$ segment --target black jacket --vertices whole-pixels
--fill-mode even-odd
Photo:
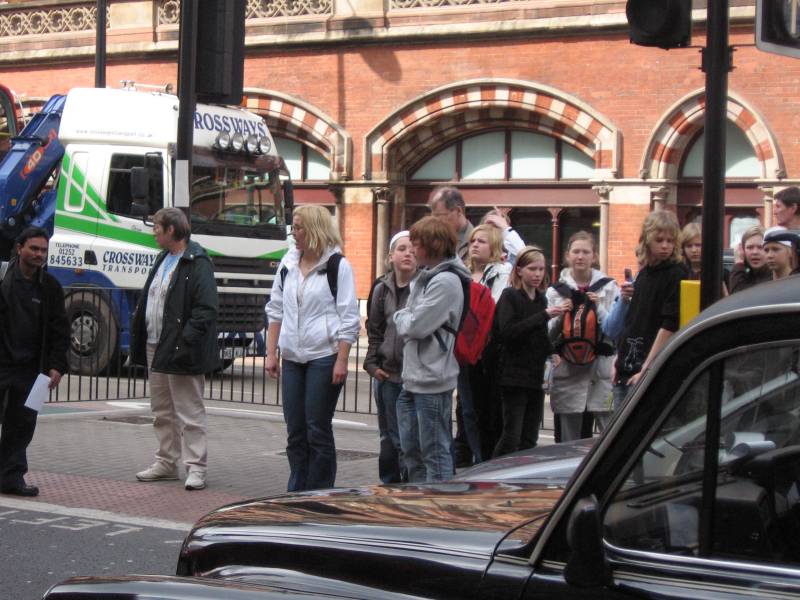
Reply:
[[[616,365],[617,374],[620,379],[625,380],[634,374],[639,372],[652,347],[660,328],[674,333],[679,328],[680,312],[680,281],[688,277],[687,269],[683,263],[664,261],[656,265],[643,267],[637,276],[634,285],[634,294],[626,317],[622,334],[619,341]]]
[[[404,308],[409,295],[409,288],[399,295],[394,272],[389,272],[378,281],[374,286],[368,302],[368,317],[366,323],[366,328],[368,336],[368,347],[363,367],[373,378],[378,368],[382,369],[389,374],[389,379],[396,383],[401,383],[401,379],[403,355],[403,340],[397,335],[393,317],[394,313],[398,310]],[[402,301],[398,302],[398,296],[402,296]]]
[[[156,371],[173,374],[205,374],[218,369],[220,365],[217,325],[218,303],[217,290],[212,263],[205,250],[198,243],[190,241],[176,267],[168,289],[164,307],[163,326],[151,368]],[[136,364],[145,365],[147,336],[146,319],[146,303],[151,282],[168,252],[162,250],[151,270],[137,305],[132,326],[131,360]]]
[[[730,278],[730,293],[735,293],[754,286],[760,283],[772,280],[772,274],[765,265],[758,269],[754,269],[741,263],[736,263],[731,271]]]
[[[41,321],[41,349],[38,368],[40,373],[47,374],[52,368],[63,375],[68,371],[67,353],[69,346],[70,326],[66,315],[64,294],[60,283],[51,275],[41,268],[36,276],[36,280],[41,289],[43,302],[40,315]],[[3,335],[9,335],[14,338],[13,324],[8,322],[8,301],[11,296],[10,287],[13,283],[17,259],[13,258],[9,263],[7,272],[0,285],[0,325]]]
[[[549,318],[546,312],[547,301],[544,293],[537,291],[534,299],[530,299],[524,290],[506,287],[497,303],[492,330],[492,344],[497,347],[498,358],[499,384],[503,386],[541,389],[546,359],[554,352],[548,333],[547,325]]]

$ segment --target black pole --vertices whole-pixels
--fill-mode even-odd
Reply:
[[[731,51],[728,42],[728,0],[709,0],[707,6],[707,45],[703,52],[703,69],[706,74],[706,91],[703,205],[702,222],[701,303],[701,308],[706,308],[720,298],[722,281],[722,267],[726,147],[726,125],[728,73],[732,66]]]
[[[95,63],[95,88],[106,88],[106,29],[107,25],[106,14],[106,0],[97,0],[96,5],[96,40]]]
[[[181,208],[189,215],[190,182],[191,178],[194,118],[196,104],[195,77],[198,0],[181,0],[179,47],[179,104],[176,161],[174,184],[174,206]]]

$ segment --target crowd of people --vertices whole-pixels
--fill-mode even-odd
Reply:
[[[501,210],[491,210],[475,228],[467,219],[464,198],[455,187],[441,187],[431,194],[431,214],[390,238],[385,274],[372,284],[367,305],[368,348],[363,367],[373,379],[380,437],[379,476],[383,483],[443,481],[451,477],[456,468],[536,446],[548,391],[555,422],[556,441],[576,441],[604,428],[679,325],[681,280],[700,278],[703,232],[691,222],[681,230],[674,212],[658,209],[645,217],[636,249],[636,271],[626,268],[621,284],[598,269],[598,244],[590,232],[578,231],[567,239],[564,264],[557,281],[550,282],[544,250],[525,244]],[[332,420],[347,375],[350,349],[359,337],[361,325],[353,269],[342,253],[342,241],[330,213],[322,206],[297,207],[292,217],[293,246],[280,262],[266,311],[268,321],[265,371],[281,381],[290,473],[288,491],[334,487],[337,467]],[[151,404],[158,447],[153,464],[135,475],[142,482],[177,479],[183,461],[188,491],[206,487],[207,451],[203,376],[218,367],[217,328],[218,299],[213,267],[206,251],[190,238],[190,225],[183,211],[165,207],[153,216],[155,241],[162,250],[150,272],[134,316],[131,333],[131,360],[149,368]],[[62,287],[44,271],[49,239],[45,230],[29,228],[17,239],[17,257],[0,270],[0,387],[6,406],[0,446],[0,493],[34,496],[39,489],[25,483],[26,449],[33,435],[37,414],[23,404],[28,390],[39,373],[48,374],[52,390],[65,371],[68,334]],[[775,227],[750,226],[737,244],[734,266],[720,283],[723,296],[798,272],[796,243],[786,230],[800,230],[800,189],[791,186],[775,195]],[[457,434],[451,427],[455,395]]]

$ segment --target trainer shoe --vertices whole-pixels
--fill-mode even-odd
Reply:
[[[178,480],[178,472],[176,467],[171,468],[163,463],[159,462],[156,462],[148,468],[136,474],[136,479],[140,481],[147,482],[163,480]]]
[[[205,473],[197,471],[190,471],[187,476],[185,483],[185,489],[190,490],[200,490],[206,487]]]

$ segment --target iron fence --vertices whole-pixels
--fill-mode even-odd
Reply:
[[[58,388],[51,393],[50,403],[94,400],[99,401],[149,399],[147,372],[143,367],[132,365],[128,358],[129,335],[119,324],[131,322],[134,306],[117,290],[94,288],[65,289],[67,314],[70,324],[69,372],[64,376]],[[219,334],[221,369],[207,376],[204,395],[206,399],[240,404],[281,405],[281,379],[271,379],[265,372],[266,349],[265,330],[253,333],[225,332]],[[376,414],[371,377],[361,368],[367,349],[367,339],[363,325],[361,334],[351,350],[349,361],[349,372],[336,410],[348,413]],[[359,300],[361,315],[365,314],[366,300]],[[128,313],[124,319],[121,310]]]
[[[69,361],[70,369],[57,389],[51,393],[50,402],[62,402],[142,399],[149,398],[146,369],[131,364],[128,356],[129,334],[120,324],[132,322],[134,306],[119,290],[96,288],[67,288],[65,292],[65,302],[70,328]],[[264,369],[266,356],[265,331],[255,332],[223,332],[219,334],[221,370],[208,375],[205,388],[205,399],[248,404],[281,405],[281,381],[269,378]],[[367,347],[366,338],[363,334],[350,351],[350,371],[337,408],[343,412],[374,414],[371,379],[361,367]],[[366,302],[362,299],[359,308],[363,310]]]

